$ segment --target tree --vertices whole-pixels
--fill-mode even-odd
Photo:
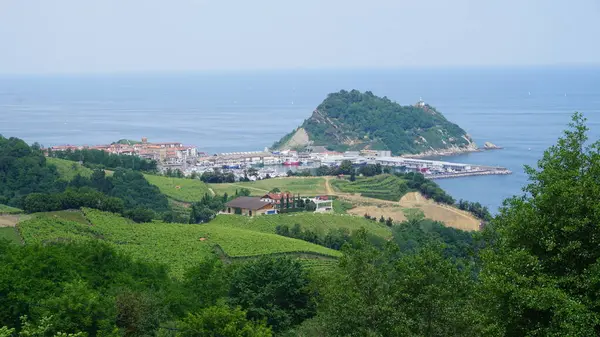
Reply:
[[[352,172],[350,176],[350,181],[352,182],[356,181],[356,176],[355,172]]]
[[[281,191],[279,188],[275,187],[273,189],[272,188],[270,192],[269,190],[269,193],[280,193]]]
[[[392,227],[393,225],[393,219],[390,217],[388,217],[388,218],[385,222],[388,227]]]
[[[190,216],[190,223],[205,223],[210,221],[216,216],[216,212],[211,209],[208,206],[198,203],[192,205],[192,210]]]
[[[125,290],[117,295],[115,301],[115,305],[117,313],[116,318],[116,324],[121,330],[124,336],[150,336],[155,334],[159,327],[161,319],[164,319],[164,314],[160,309],[159,305],[155,299],[146,294]]]
[[[187,297],[191,304],[192,308],[199,309],[209,307],[217,304],[218,300],[226,297],[230,286],[230,276],[228,271],[220,260],[214,255],[204,259],[191,268],[186,271],[184,277],[184,285],[187,292]]]
[[[385,223],[386,221],[383,215],[382,214],[379,220],[380,223]]]
[[[434,246],[425,247],[414,254],[398,255],[397,249],[388,244],[383,251],[374,247],[369,243],[366,230],[362,229],[353,235],[352,241],[342,248],[343,253],[336,271],[320,292],[319,314],[328,336],[469,336],[482,335],[476,320],[477,314],[472,296],[474,284],[468,269],[459,266],[444,258],[439,248]]]
[[[150,209],[145,208],[141,207],[137,207],[133,209],[126,211],[124,215],[129,218],[138,223],[144,223],[151,222],[156,216],[155,212]]]
[[[237,307],[233,309],[223,305],[208,307],[196,314],[189,313],[179,325],[179,331],[176,337],[268,337],[272,336],[271,329],[267,327],[263,321],[253,321],[246,318],[246,312]]]
[[[247,311],[247,318],[255,320],[266,319],[268,324],[273,327],[273,331],[281,331],[300,323],[314,314],[309,288],[309,278],[298,261],[287,258],[274,258],[264,257],[257,260],[246,263],[234,272],[229,293],[231,305],[240,306]]]
[[[355,171],[353,167],[352,162],[349,160],[343,160],[338,168],[338,174],[350,175]]]
[[[544,335],[595,336],[600,328],[600,302],[596,292],[600,285],[600,226],[600,182],[600,143],[596,142],[586,147],[587,129],[583,115],[575,113],[568,129],[555,145],[546,150],[536,168],[525,166],[530,182],[524,189],[523,195],[506,200],[498,215],[486,230],[490,247],[483,254],[484,266],[481,273],[483,292],[489,327],[504,335]]]
[[[305,211],[312,212],[316,211],[317,207],[317,205],[311,200],[305,203]]]

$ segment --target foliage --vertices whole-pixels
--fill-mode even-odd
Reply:
[[[100,210],[119,213],[124,211],[123,201],[119,198],[109,197],[98,191],[88,187],[81,188],[69,188],[65,191],[61,193],[50,194],[42,193],[33,193],[24,198],[23,209],[28,213],[53,211],[71,209],[77,209],[81,207],[92,207]]]
[[[47,165],[45,157],[40,149],[39,145],[29,146],[23,141],[17,138],[12,138],[6,139],[0,135],[0,203],[16,207],[19,207],[23,197],[31,193],[42,192],[52,193],[61,191],[64,187],[64,183],[57,182],[59,175],[55,166]]]
[[[489,221],[493,218],[487,207],[482,205],[478,202],[471,202],[461,199],[456,203],[456,207],[462,210],[468,211],[480,219],[485,221]]]
[[[20,237],[15,227],[0,227],[0,241],[3,239],[13,243],[20,243],[21,238]]]
[[[196,310],[212,306],[217,305],[219,300],[226,297],[230,286],[230,270],[226,268],[220,259],[213,255],[209,255],[204,258],[194,265],[187,269],[184,275],[184,285],[188,292],[187,295],[192,301]]]
[[[235,177],[233,173],[229,172],[221,172],[220,170],[216,169],[212,172],[206,171],[200,177],[201,181],[205,182],[206,183],[231,183],[235,182]]]
[[[444,203],[450,205],[454,205],[455,202],[453,198],[448,194],[436,183],[432,180],[426,179],[421,173],[415,172],[411,172],[407,173],[396,173],[395,175],[405,180],[407,185],[409,189],[416,190],[418,191],[426,197],[432,199],[437,202]]]
[[[362,178],[358,178],[354,183],[346,180],[333,180],[332,183],[333,187],[345,193],[359,193],[363,196],[386,200],[397,201],[410,190],[405,180],[393,175],[378,175],[372,177]]]
[[[428,105],[424,108],[412,106],[401,106],[385,97],[381,98],[374,95],[368,91],[362,93],[356,90],[349,91],[343,90],[336,93],[331,93],[317,108],[311,117],[304,122],[302,126],[306,131],[314,145],[323,145],[335,150],[362,149],[368,147],[379,150],[391,150],[394,154],[415,153],[427,151],[432,148],[437,149],[468,145],[468,141],[463,136],[467,133],[457,125],[450,122],[440,113]],[[274,146],[286,143],[283,139]],[[347,145],[351,140],[354,145]]]
[[[389,246],[383,251],[376,249],[368,244],[364,234],[356,236],[351,245],[346,245],[338,268],[321,290],[322,297],[318,305],[322,326],[328,336],[388,336],[407,335],[430,336],[469,336],[478,335],[471,295],[474,284],[470,278],[468,272],[443,257],[440,251],[433,247],[425,247],[416,253],[398,256],[393,247]]]
[[[138,156],[121,154],[115,154],[100,150],[92,149],[88,149],[74,150],[68,149],[64,151],[53,151],[49,154],[53,157],[78,162],[82,162],[85,166],[96,169],[98,168],[103,169],[107,168],[114,169],[120,168],[138,171],[152,172],[156,170],[157,165],[156,161],[144,159]]]
[[[266,326],[264,322],[257,322],[246,319],[246,312],[242,310],[238,307],[230,308],[224,305],[219,305],[207,308],[196,314],[189,313],[179,325],[179,331],[176,337],[260,337],[268,337],[272,336],[271,329]]]
[[[231,304],[240,306],[246,311],[249,319],[258,320],[266,319],[267,323],[272,326],[274,331],[281,331],[300,323],[305,319],[314,315],[314,308],[311,304],[311,298],[309,288],[309,279],[299,262],[286,258],[270,258],[265,257],[249,262],[243,265],[234,272],[229,293]]]
[[[158,187],[160,192],[172,199],[183,202],[198,202],[205,194],[209,192],[207,185],[201,181],[196,179],[179,178],[175,178],[153,175],[144,175],[145,178],[149,183]]]
[[[18,327],[21,316],[26,315],[39,324],[40,329],[48,332],[40,335],[55,335],[59,332],[76,334],[81,331],[90,337],[108,333],[116,328],[114,300],[116,294],[123,288],[143,290],[151,293],[155,299],[160,300],[162,292],[171,286],[171,281],[163,267],[137,261],[118,253],[107,245],[91,241],[76,243],[69,243],[46,245],[31,243],[24,245],[10,245],[0,246],[0,312],[0,326]],[[68,224],[81,226],[76,222]],[[26,331],[27,327],[22,326],[22,331]]]
[[[581,114],[576,113],[569,128],[555,145],[546,150],[536,169],[528,166],[524,169],[529,176],[529,183],[523,190],[525,194],[507,200],[487,232],[492,246],[483,255],[482,279],[489,320],[490,329],[504,335],[552,335],[587,336],[596,335],[600,328],[600,303],[598,296],[600,262],[600,229],[598,225],[600,218],[600,185],[597,180],[600,175],[600,141],[586,146],[587,140],[585,121]]]
[[[207,192],[202,198],[199,202],[193,204],[189,222],[192,223],[205,223],[215,218],[217,213],[225,208],[225,204],[229,199],[226,193],[222,196],[214,195],[216,196],[210,196]]]
[[[470,259],[477,255],[477,241],[473,233],[460,230],[445,226],[441,223],[427,219],[417,220],[411,219],[392,227],[393,237],[394,241],[398,246],[401,252],[406,253],[414,252],[424,246],[434,244],[443,247],[444,256],[453,259]]]

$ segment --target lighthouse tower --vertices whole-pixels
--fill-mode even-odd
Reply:
[[[418,107],[424,108],[425,107],[425,103],[422,99],[421,96],[420,98],[416,105]]]

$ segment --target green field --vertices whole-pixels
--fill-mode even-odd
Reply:
[[[200,201],[205,194],[209,193],[208,186],[198,179],[176,178],[145,174],[144,176],[149,183],[158,187],[163,194],[174,200],[182,202],[195,202]]]
[[[42,214],[18,225],[25,243],[42,242],[97,240],[102,240],[112,245],[121,251],[126,252],[137,258],[162,263],[168,266],[173,275],[181,276],[185,269],[214,252],[213,245],[218,244],[229,257],[256,256],[277,253],[301,253],[305,252],[334,257],[341,256],[340,252],[303,241],[266,233],[210,223],[205,225],[197,225],[154,223],[138,224],[114,214],[84,208],[85,214],[91,225]]]
[[[209,184],[209,186],[217,194],[227,193],[229,195],[234,195],[236,190],[243,188],[249,189],[252,195],[256,195],[256,196],[264,194],[275,188],[279,188],[283,192],[288,191],[294,194],[299,194],[302,196],[313,196],[326,194],[325,179],[321,177],[288,177],[284,178],[277,178],[267,179],[251,182],[224,183],[222,184]]]
[[[21,240],[19,235],[15,227],[0,227],[0,239],[5,239],[11,242],[18,243],[20,243]]]
[[[368,231],[375,235],[385,238],[391,237],[391,232],[389,228],[382,224],[356,216],[331,214],[307,213],[295,213],[291,214],[269,215],[252,217],[247,217],[236,215],[220,215],[208,224],[221,227],[240,228],[247,229],[267,233],[275,233],[275,229],[277,225],[287,225],[291,227],[296,224],[300,224],[303,229],[310,229],[322,235],[326,234],[331,230],[343,228],[353,231],[363,227]]]
[[[0,214],[17,214],[22,213],[24,212],[20,209],[12,207],[6,205],[0,204]]]
[[[346,180],[332,180],[331,183],[335,190],[346,193],[357,193],[363,195],[361,196],[386,200],[399,201],[401,197],[409,191],[409,190],[404,180],[398,177],[391,175],[378,175],[373,177],[359,177],[353,182]]]
[[[90,169],[81,165],[77,162],[55,158],[48,157],[47,160],[48,164],[56,166],[61,178],[65,180],[70,181],[78,174],[85,177],[90,177],[93,171]]]

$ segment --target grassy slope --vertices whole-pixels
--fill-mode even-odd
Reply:
[[[205,194],[209,192],[207,185],[198,179],[174,178],[162,176],[150,175],[146,174],[145,177],[148,182],[158,187],[163,194],[174,200],[184,202],[198,202]]]
[[[78,174],[79,174],[85,177],[90,177],[93,171],[88,168],[83,166],[76,162],[57,158],[46,158],[48,163],[56,166],[59,173],[62,179],[69,181],[73,179]]]
[[[231,195],[235,194],[236,189],[246,188],[250,190],[252,195],[261,195],[275,188],[278,188],[282,191],[287,191],[304,196],[313,196],[326,194],[325,179],[321,177],[290,177],[286,178],[276,178],[268,179],[252,182],[244,182],[217,184],[209,184],[209,187],[213,189],[216,194],[220,194],[227,193]]]
[[[306,242],[251,230],[222,226],[217,224],[197,225],[171,224],[158,223],[136,224],[122,217],[112,214],[89,209],[85,209],[86,216],[92,225],[87,225],[57,217],[41,215],[20,223],[19,227],[26,243],[52,241],[68,239],[75,240],[84,240],[99,239],[107,242],[122,251],[127,252],[138,258],[163,263],[169,266],[173,275],[180,276],[185,269],[204,257],[213,253],[213,245],[217,244],[230,256],[255,256],[273,253],[298,252],[312,252],[332,256],[340,256],[339,252]],[[205,242],[199,239],[206,238]]]
[[[5,239],[11,242],[18,243],[20,243],[20,237],[15,227],[0,227],[0,239]]]
[[[334,188],[338,191],[346,193],[359,193],[362,195],[380,199],[398,201],[409,189],[401,190],[400,186],[404,184],[404,180],[392,175],[378,175],[373,177],[359,177],[353,182],[346,180],[332,180],[331,183]]]
[[[377,222],[367,220],[361,217],[347,215],[327,214],[304,213],[287,214],[263,216],[259,216],[251,218],[242,216],[232,215],[221,215],[209,223],[215,226],[235,228],[244,228],[267,233],[274,233],[276,225],[287,225],[291,227],[296,224],[300,224],[303,229],[310,229],[324,235],[328,233],[330,229],[345,228],[353,231],[363,227],[373,234],[386,238],[391,237],[391,232],[389,228]]]
[[[18,214],[24,212],[20,209],[16,208],[1,204],[0,205],[0,214]]]

